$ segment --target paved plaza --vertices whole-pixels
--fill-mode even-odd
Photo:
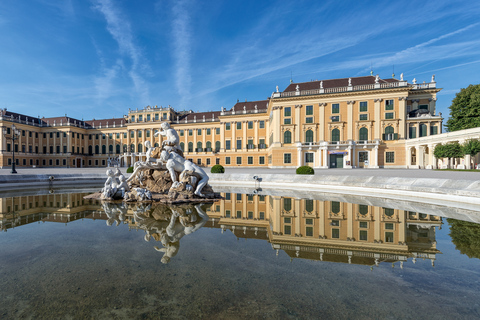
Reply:
[[[480,180],[480,172],[463,171],[441,171],[421,169],[315,169],[315,175],[325,175],[356,176],[361,177],[370,176],[391,177],[414,178],[429,178],[442,179],[465,180]],[[46,174],[50,175],[61,174],[105,174],[106,168],[17,168],[17,175],[27,175]],[[295,174],[295,169],[279,169],[257,168],[241,168],[225,167],[225,173],[234,174]],[[10,173],[11,168],[0,169],[0,175],[15,175]],[[120,168],[124,175],[127,168]],[[203,168],[208,174],[211,168]]]

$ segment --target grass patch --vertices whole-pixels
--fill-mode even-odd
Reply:
[[[480,172],[480,170],[478,169],[433,169],[436,171],[452,171],[469,172]]]

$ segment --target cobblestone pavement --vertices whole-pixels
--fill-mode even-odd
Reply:
[[[315,169],[315,175],[330,175],[353,176],[375,176],[392,177],[415,178],[453,179],[462,180],[480,180],[480,172],[444,171],[417,169]],[[17,175],[46,174],[52,175],[57,174],[105,174],[107,168],[23,168],[19,167],[17,170]],[[295,174],[295,169],[279,169],[257,168],[249,168],[227,167],[225,173],[232,174],[238,173],[241,174]],[[0,169],[0,175],[15,175],[10,173],[11,168]],[[125,174],[127,168],[119,168]],[[206,172],[210,172],[210,168],[203,168]]]

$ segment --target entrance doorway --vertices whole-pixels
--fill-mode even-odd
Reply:
[[[343,154],[330,154],[330,168],[343,168]]]
[[[359,168],[365,168],[363,167],[368,166],[368,152],[364,151],[362,151],[358,153]]]
[[[81,168],[82,166],[82,161],[81,163],[82,159],[80,158],[76,158],[76,159],[75,163],[77,168]]]

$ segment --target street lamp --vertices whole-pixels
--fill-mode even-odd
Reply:
[[[17,140],[20,134],[20,130],[18,130],[14,124],[13,124],[11,128],[11,137],[6,137],[7,133],[7,128],[5,127],[3,128],[3,132],[6,139],[8,139],[12,140],[12,168],[11,172],[12,174],[16,174],[17,172],[15,169],[15,140]]]

